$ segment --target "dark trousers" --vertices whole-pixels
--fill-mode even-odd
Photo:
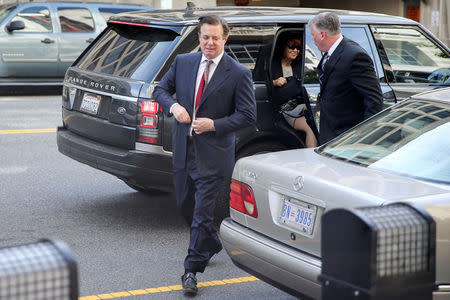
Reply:
[[[190,226],[190,241],[187,255],[184,262],[184,267],[186,271],[193,272],[203,272],[215,250],[221,246],[214,223],[214,211],[221,183],[225,179],[220,176],[202,176],[197,170],[196,166],[194,146],[189,141],[187,152],[187,160],[185,169],[174,170],[174,182],[176,194],[177,205],[183,216]],[[195,191],[194,197],[192,197],[193,191]]]

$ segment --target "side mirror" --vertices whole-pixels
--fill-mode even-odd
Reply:
[[[11,21],[8,25],[7,23],[6,28],[8,32],[12,32],[16,30],[21,30],[25,28],[25,26],[24,22],[20,20],[15,20],[17,21]]]

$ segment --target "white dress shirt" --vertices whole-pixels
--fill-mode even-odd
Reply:
[[[195,90],[193,107],[195,107],[195,100],[198,92],[198,88],[200,84],[202,76],[203,76],[204,70],[207,64],[208,59],[202,53],[202,56],[197,73],[196,83]],[[218,64],[222,58],[224,54],[223,50],[222,53],[212,60],[213,61],[210,66],[208,78],[207,82],[209,83],[212,76],[216,69]],[[172,104],[169,110],[170,113],[172,113],[172,107],[178,103],[173,103],[175,104]]]
[[[208,58],[206,58],[202,53],[202,57],[198,69],[196,82],[194,100],[194,108],[195,106],[195,100],[197,96],[198,90],[205,68],[207,64]],[[222,57],[224,53],[223,51],[222,53],[212,60],[213,61],[210,66],[209,71],[209,73],[207,81],[209,83],[216,68]]]
[[[330,48],[327,53],[330,58],[332,54],[338,46],[343,39],[343,36],[341,35]]]

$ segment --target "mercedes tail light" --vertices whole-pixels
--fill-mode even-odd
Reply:
[[[160,107],[158,103],[154,101],[140,101],[139,110],[139,114],[138,139],[139,142],[154,144],[160,144],[159,129],[159,121],[158,114],[160,110]]]
[[[258,215],[257,208],[255,199],[252,188],[246,184],[233,179],[231,184],[230,201],[230,207],[238,211],[248,215],[257,219]]]

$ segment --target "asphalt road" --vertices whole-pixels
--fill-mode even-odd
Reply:
[[[56,127],[61,125],[60,97],[50,96],[29,96],[23,97],[0,97],[0,247],[34,242],[42,238],[50,238],[64,241],[73,252],[78,262],[80,294],[81,300],[102,299],[178,299],[184,297],[180,288],[180,277],[183,272],[183,262],[188,244],[189,230],[176,210],[174,196],[166,193],[147,195],[136,192],[115,177],[67,158],[58,152],[56,142]],[[204,286],[199,289],[198,299],[293,299],[295,298],[253,277],[233,265],[227,254],[223,251],[214,257],[204,273],[198,275],[199,284]]]

